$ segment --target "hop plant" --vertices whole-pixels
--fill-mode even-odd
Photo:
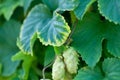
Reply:
[[[63,61],[61,56],[57,56],[52,68],[52,76],[53,80],[64,80],[65,74],[65,65]]]
[[[72,48],[70,48],[66,50],[66,52],[65,50],[63,54],[64,60],[65,65],[66,64],[67,71],[72,74],[78,73],[77,72],[78,66],[79,58],[78,60],[79,56],[75,50]]]

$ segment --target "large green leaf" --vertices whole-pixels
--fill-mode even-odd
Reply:
[[[18,43],[20,44],[18,44],[20,48],[26,52],[32,52],[31,49],[32,51],[33,44],[36,38],[39,38],[41,43],[42,42],[45,45],[60,46],[64,43],[69,35],[70,31],[70,29],[68,25],[64,19],[64,17],[63,17],[57,13],[56,12],[52,15],[50,11],[45,5],[41,4],[40,4],[36,6],[31,10],[31,11],[25,20],[22,27],[20,35],[20,41]]]
[[[0,63],[2,67],[2,70],[0,70],[1,71],[1,75],[4,76],[9,76],[14,73],[19,64],[19,61],[15,62],[13,62],[12,63],[11,58],[16,52],[20,51],[19,50],[16,45],[16,41],[20,31],[20,23],[13,20],[11,20],[7,22],[1,27],[0,28]]]
[[[101,56],[102,48],[102,42],[105,38],[107,41],[107,48],[108,52],[109,52],[113,55],[117,57],[120,57],[120,38],[119,40],[120,36],[120,25],[116,25],[107,21],[102,22],[100,19],[99,15],[91,13],[88,13],[82,21],[79,21],[76,27],[76,29],[72,37],[73,39],[73,41],[72,46],[80,53],[82,57],[86,62],[89,66],[94,67],[95,65],[99,60]]]
[[[120,59],[114,58],[107,58],[109,59],[105,59],[102,66],[103,68],[104,74],[105,72],[105,76],[104,80],[120,80]]]
[[[80,2],[78,6],[74,11],[75,14],[78,19],[82,20],[83,17],[86,12],[90,6],[94,1],[97,1],[95,0],[79,0]]]
[[[92,69],[88,67],[85,67],[81,69],[78,71],[78,73],[74,79],[75,80],[102,80],[103,77],[102,76],[101,72],[99,68]]]
[[[120,23],[120,17],[119,19],[120,15],[120,0],[98,0],[98,7],[100,12],[104,17],[110,21],[112,21],[117,24],[118,23]]]
[[[23,71],[21,78],[21,79],[26,80],[28,79],[29,73],[32,63],[33,65],[33,60],[34,62],[36,58],[33,56],[24,54],[23,52],[19,52],[11,58],[13,59],[11,60],[15,61],[19,60],[23,60],[22,65],[23,68],[22,73]]]
[[[24,0],[2,0],[2,2],[0,2],[0,15],[3,14],[6,19],[9,20],[13,13],[16,7],[21,6],[23,5],[22,1]]]
[[[79,3],[79,0],[43,0],[43,1],[51,10],[55,10],[60,11],[58,10],[63,11],[69,10],[68,11],[75,9],[78,5]]]

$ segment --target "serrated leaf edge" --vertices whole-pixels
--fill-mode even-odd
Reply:
[[[119,22],[111,20],[109,17],[105,16],[103,12],[101,11],[101,7],[99,3],[99,0],[98,1],[98,9],[101,15],[105,17],[105,19],[106,19],[111,22],[115,23],[116,25],[119,24],[120,24]]]
[[[59,41],[56,39],[57,41],[56,45],[55,43],[51,43],[48,39],[48,42],[44,42],[46,41],[42,40],[44,39],[39,36],[37,37],[43,45],[47,46],[48,45],[56,46],[60,46],[64,44],[68,37],[71,31],[69,26],[67,22],[65,21],[64,17],[59,14],[56,12],[55,11],[54,15],[60,16],[65,24],[66,26],[67,31],[68,29],[68,33],[64,33],[64,35],[63,40]],[[39,35],[39,32],[36,33]],[[53,16],[53,18],[54,18],[54,17]]]
[[[77,52],[78,50],[78,52],[81,56],[82,60],[85,61],[85,62],[89,67],[94,68],[99,61],[102,55],[102,48],[100,54],[99,59],[97,59],[94,65],[90,65],[88,62],[87,60],[86,62],[86,58],[85,60],[84,56],[81,55],[82,52],[81,51],[76,49],[73,47]],[[105,38],[101,39],[101,44],[102,44],[102,43],[104,39]],[[102,46],[102,45],[101,45],[101,46]]]
[[[64,44],[65,40],[67,40],[68,37],[71,31],[69,26],[67,22],[65,20],[63,16],[59,14],[55,11],[53,14],[55,15],[56,13],[56,15],[61,17],[63,21],[63,24],[64,22],[68,31],[68,35],[67,33],[64,33],[64,35],[63,40],[58,42],[59,41],[57,39],[58,44],[57,42],[57,45],[55,45],[55,43],[48,42],[44,42],[44,40],[40,37],[38,36],[39,34],[38,30],[37,32],[36,30],[32,36],[31,35],[30,42],[30,47],[31,51],[29,52],[25,51],[23,47],[23,45],[19,39],[21,36],[21,34],[17,40],[17,45],[20,49],[21,50],[26,54],[31,54],[33,57],[33,53],[32,49],[33,45],[32,46],[31,40],[34,39],[36,33],[37,35],[36,39],[37,37],[41,43],[46,46],[49,45],[55,46],[60,46]],[[37,4],[40,5],[47,7],[46,5],[42,4]],[[21,33],[23,26],[23,25],[22,26],[20,30]],[[32,11],[35,7],[34,7],[30,10]],[[28,17],[31,13],[29,11]],[[24,21],[23,24],[25,21],[24,19]],[[62,42],[62,43],[61,44],[61,42]]]

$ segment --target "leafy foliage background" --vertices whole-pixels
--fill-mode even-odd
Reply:
[[[61,77],[62,74],[66,78],[58,80],[120,80],[120,0],[0,0],[0,80],[39,80],[45,77],[51,80],[53,79],[53,75],[52,69],[53,67],[48,65],[55,63],[53,66],[61,66],[60,63],[64,66],[62,67],[72,68],[73,72],[69,69],[68,70],[64,69],[64,71],[58,69],[57,73],[58,72],[62,72],[56,77]],[[60,61],[58,56],[62,56],[61,55],[65,58],[62,63],[62,58]],[[58,58],[59,62],[56,64],[56,58]],[[66,59],[68,60],[66,65],[64,65]],[[45,73],[43,70],[46,68]],[[79,54],[79,59],[78,57]]]

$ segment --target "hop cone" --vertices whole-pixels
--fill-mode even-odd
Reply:
[[[61,56],[57,56],[52,68],[52,76],[53,80],[64,80],[65,74],[65,65],[62,59],[61,60]]]
[[[66,67],[69,73],[73,74],[77,73],[78,66],[79,58],[78,60],[79,56],[76,51],[72,48],[67,49],[66,52],[65,50],[63,54],[65,65],[66,63]]]

